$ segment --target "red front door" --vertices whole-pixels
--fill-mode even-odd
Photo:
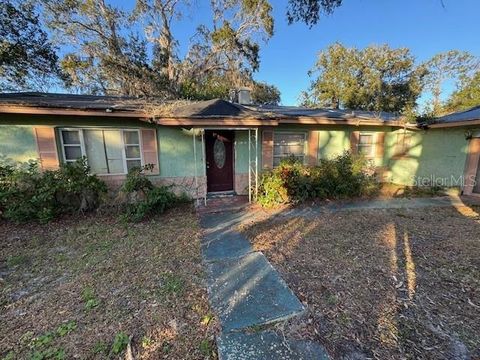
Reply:
[[[207,171],[207,188],[208,192],[228,191],[233,190],[233,150],[234,132],[232,131],[218,130],[205,131],[206,161]]]

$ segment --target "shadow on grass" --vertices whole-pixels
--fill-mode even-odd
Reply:
[[[293,336],[306,336],[323,344],[335,357],[352,356],[356,353],[378,358],[414,358],[459,359],[480,356],[480,347],[478,313],[480,309],[480,249],[478,242],[480,231],[478,209],[463,204],[445,208],[370,210],[347,211],[321,214],[313,218],[275,216],[245,226],[242,231],[250,238],[256,250],[262,250],[279,270],[289,285],[309,309],[308,318],[290,324],[289,329]]]

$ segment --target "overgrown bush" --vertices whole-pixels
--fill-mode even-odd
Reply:
[[[121,190],[128,195],[129,200],[124,213],[124,220],[129,221],[138,222],[149,216],[162,213],[180,203],[184,203],[190,200],[186,194],[178,196],[172,191],[171,186],[154,186],[152,182],[144,175],[145,171],[150,169],[149,165],[139,168],[135,168],[129,171],[127,178]]]
[[[40,172],[37,162],[18,163],[10,162],[4,159],[0,160],[0,215],[5,218],[20,222],[35,220],[46,222],[61,214],[79,211],[87,211],[95,209],[99,204],[101,195],[107,191],[105,183],[95,176],[91,174],[85,158],[73,163],[62,164],[58,170]]]
[[[333,199],[352,198],[371,194],[378,189],[378,183],[375,178],[373,167],[365,158],[346,152],[332,159],[322,159],[318,166],[312,167],[304,165],[295,159],[286,159],[277,167],[271,171],[263,174],[260,184],[258,201],[262,206],[269,207],[290,203],[298,203],[310,199]]]

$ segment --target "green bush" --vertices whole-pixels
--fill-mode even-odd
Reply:
[[[79,211],[87,211],[95,209],[99,204],[101,195],[107,191],[106,184],[94,175],[89,174],[89,168],[84,158],[74,163],[62,164],[58,170],[40,172],[37,162],[31,161],[27,163],[17,163],[9,162],[3,159],[0,163],[0,213],[2,217],[19,222],[34,220],[46,222],[61,214]]]
[[[128,195],[130,200],[126,207],[124,214],[124,220],[129,221],[138,222],[149,216],[156,214],[160,214],[180,203],[190,201],[187,195],[178,196],[171,190],[171,186],[154,186],[152,182],[145,176],[144,172],[149,169],[148,165],[130,170],[125,183],[121,190]]]
[[[373,168],[365,158],[346,152],[332,159],[322,159],[318,166],[312,167],[304,165],[295,159],[286,159],[277,167],[271,171],[263,174],[260,184],[258,202],[264,207],[273,207],[281,204],[296,203],[311,199],[333,199],[352,198],[371,194],[378,189],[378,183],[375,178]]]

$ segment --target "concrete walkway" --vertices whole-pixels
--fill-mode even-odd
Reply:
[[[222,330],[217,341],[220,360],[233,359],[329,359],[320,345],[307,341],[288,340],[273,331],[258,331],[259,326],[279,322],[300,314],[304,311],[304,307],[262,253],[254,251],[249,241],[241,234],[234,230],[237,225],[247,220],[255,214],[241,211],[226,211],[219,213],[204,213],[200,215],[201,225],[204,230],[204,236],[202,240],[202,253],[206,266],[209,298],[212,306],[220,321]]]

